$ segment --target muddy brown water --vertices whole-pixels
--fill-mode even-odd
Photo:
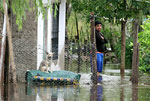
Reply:
[[[51,86],[46,86],[34,85],[30,84],[28,85],[25,83],[19,83],[16,85],[11,84],[7,85],[5,85],[1,84],[0,89],[0,101],[150,101],[150,87],[149,82],[145,83],[139,82],[139,84],[138,85],[134,85],[129,81],[130,77],[130,70],[126,70],[126,75],[123,81],[119,75],[119,70],[117,69],[111,68],[107,69],[106,67],[104,71],[98,79],[99,83],[97,85],[93,85],[91,79],[91,73],[81,73],[81,78],[80,83],[79,85]]]

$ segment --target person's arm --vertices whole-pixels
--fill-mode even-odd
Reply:
[[[97,39],[101,39],[101,38],[98,32],[96,30],[95,33]]]
[[[107,43],[108,43],[108,41],[104,36],[104,42]]]
[[[99,36],[100,38],[100,39],[105,40],[102,42],[107,43],[108,43],[108,41],[101,32]],[[102,36],[104,38],[101,38]]]

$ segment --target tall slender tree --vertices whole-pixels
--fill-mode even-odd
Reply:
[[[12,77],[11,79],[13,83],[16,83],[16,69],[14,59],[13,49],[12,40],[12,34],[10,26],[8,14],[7,5],[5,0],[3,0],[4,12],[4,13],[6,17],[6,23],[7,27],[8,39],[9,47],[10,61],[11,70],[10,68],[11,71],[11,76],[12,74],[11,78]]]

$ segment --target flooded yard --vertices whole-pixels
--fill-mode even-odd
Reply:
[[[148,82],[146,83],[139,82],[139,84],[138,85],[134,85],[129,81],[130,77],[130,70],[126,70],[127,72],[125,77],[123,81],[118,74],[119,73],[119,69],[115,69],[109,68],[110,69],[105,68],[104,72],[98,78],[98,82],[100,82],[96,85],[93,85],[91,79],[91,73],[81,73],[81,77],[80,84],[78,85],[74,85],[54,86],[44,86],[21,83],[18,83],[18,85],[8,84],[10,85],[5,85],[1,84],[0,99],[0,101],[150,101],[150,86]]]

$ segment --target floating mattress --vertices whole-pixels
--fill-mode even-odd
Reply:
[[[46,73],[48,72],[43,72],[39,70],[31,70],[26,72],[26,76],[25,78],[28,84],[29,83],[36,83],[40,84],[38,83],[44,84],[42,83],[46,84],[63,85],[74,84],[78,84],[81,76],[80,74],[69,71],[63,70],[57,71],[53,71],[52,73],[50,72]]]

